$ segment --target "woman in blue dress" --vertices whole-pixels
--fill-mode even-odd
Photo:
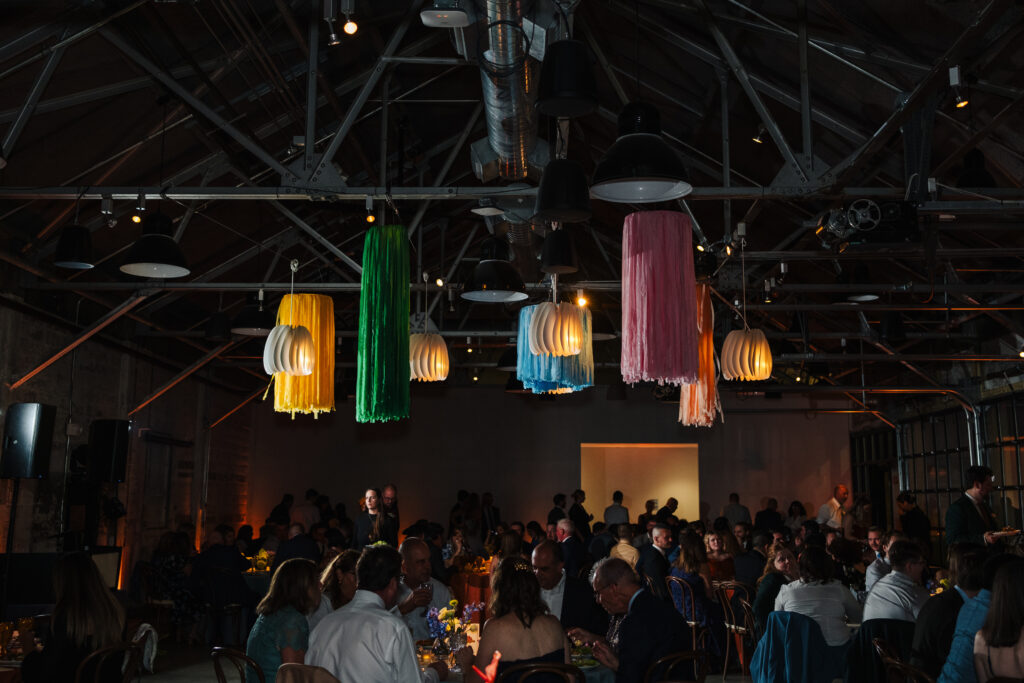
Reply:
[[[680,551],[674,566],[671,570],[671,576],[680,579],[689,585],[691,590],[685,593],[680,587],[673,582],[670,587],[672,598],[677,610],[689,621],[691,614],[690,594],[693,598],[692,613],[696,622],[708,630],[709,639],[707,643],[708,651],[714,655],[721,655],[725,637],[723,612],[720,604],[712,599],[711,577],[703,542],[696,534],[687,529],[680,535]]]
[[[286,561],[279,566],[272,577],[269,592],[256,607],[257,619],[249,634],[245,653],[258,663],[263,671],[267,683],[274,683],[278,668],[284,663],[303,663],[309,635],[307,617],[320,603],[320,592],[316,566],[311,560],[297,558]],[[256,683],[257,679],[253,671],[247,671],[246,683]]]

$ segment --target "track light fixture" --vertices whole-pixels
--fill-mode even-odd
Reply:
[[[752,141],[758,144],[762,144],[764,141],[764,136],[766,132],[766,128],[764,124],[760,124],[758,128],[757,134],[752,138]]]
[[[968,99],[960,89],[964,84],[961,75],[961,69],[959,64],[949,68],[949,84],[953,90],[955,107],[959,109],[964,108],[969,104]]]
[[[355,0],[340,0],[340,7],[341,13],[345,15],[346,21],[343,27],[344,32],[349,35],[354,35],[358,30],[358,25],[352,18],[352,16],[355,12]]]
[[[375,222],[376,218],[373,212],[374,208],[373,200],[371,196],[367,195],[365,201],[366,212],[367,210],[366,222],[371,224]]]

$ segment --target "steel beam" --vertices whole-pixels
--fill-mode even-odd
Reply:
[[[309,235],[342,261],[348,265],[356,272],[361,274],[362,270],[361,266],[327,239],[318,231],[312,227],[278,201],[272,201],[271,204],[281,213],[288,218],[298,227]]]
[[[1018,354],[1002,355],[993,355],[971,354],[960,355],[948,354],[920,354],[896,352],[889,354],[877,354],[855,353],[851,354],[833,353],[782,354],[772,356],[774,364],[799,364],[816,361],[829,362],[964,362],[985,362],[1020,363],[1020,358]]]
[[[134,293],[131,297],[109,311],[91,325],[85,329],[71,342],[59,351],[17,380],[8,385],[10,390],[14,391],[93,336],[130,311],[145,299],[148,295],[140,293]]]
[[[262,387],[256,391],[209,425],[208,429],[212,429],[211,430],[252,401],[268,390],[268,387]]]
[[[799,20],[799,28],[798,51],[800,70],[800,107],[802,138],[802,142],[804,161],[809,172],[813,173],[814,156],[813,151],[811,121],[811,108],[808,61],[807,5],[806,0],[798,0],[797,9]]]
[[[201,358],[174,377],[150,395],[128,413],[129,417],[151,403],[225,351],[241,342],[238,341],[229,341],[210,351]]]
[[[461,247],[445,278],[445,283],[450,282],[454,276],[457,269],[476,234],[479,229],[480,222],[474,222],[472,229]],[[440,301],[442,296],[446,291],[437,293],[428,306],[426,313],[426,318],[430,317],[434,309]]]
[[[49,58],[34,83],[27,97],[16,118],[10,127],[0,147],[5,157],[10,160],[14,146],[24,127],[35,111],[40,98],[48,85],[57,66],[60,62],[64,54],[64,46],[51,51]]]

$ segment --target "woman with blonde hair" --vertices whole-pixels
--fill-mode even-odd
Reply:
[[[43,651],[30,653],[21,667],[21,679],[26,683],[37,683],[74,680],[77,667],[92,652],[117,644],[124,639],[125,611],[104,582],[91,556],[82,551],[63,556],[54,567],[53,581],[56,601],[49,634],[42,634],[44,645]],[[113,657],[104,665],[98,680],[108,683],[121,680],[121,658]],[[95,672],[87,671],[83,680],[93,680]]]
[[[730,581],[734,579],[735,573],[734,555],[728,552],[726,548],[726,534],[716,530],[705,535],[704,540],[706,546],[707,562],[711,578],[715,581]]]
[[[558,619],[551,614],[540,594],[540,585],[530,565],[521,557],[507,557],[501,561],[492,577],[492,595],[489,607],[490,618],[484,625],[475,659],[471,648],[464,648],[456,654],[465,675],[465,682],[482,680],[473,670],[474,664],[483,672],[497,650],[501,652],[501,660],[498,666],[498,674],[515,665],[530,663],[568,663],[570,651],[567,638]],[[529,677],[532,683],[547,683],[551,680],[561,681],[561,676],[539,675]]]
[[[782,543],[776,543],[770,547],[763,573],[757,582],[757,591],[752,607],[756,624],[763,632],[769,613],[774,610],[775,600],[782,586],[800,578],[796,558],[792,551]]]

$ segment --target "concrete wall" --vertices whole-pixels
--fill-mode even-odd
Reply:
[[[446,522],[457,490],[492,491],[505,519],[544,520],[555,492],[569,493],[580,485],[580,443],[695,443],[699,445],[701,505],[705,516],[717,516],[732,490],[755,512],[763,496],[776,496],[784,507],[794,498],[816,506],[829,497],[834,483],[849,481],[848,415],[783,412],[792,409],[842,407],[822,401],[813,404],[804,399],[734,401],[727,409],[726,422],[709,429],[682,428],[676,421],[677,405],[654,402],[648,389],[632,390],[628,401],[606,401],[604,387],[548,400],[532,396],[505,394],[500,386],[415,387],[411,419],[389,424],[360,425],[355,422],[353,401],[318,419],[274,415],[267,404],[254,408],[254,445],[250,462],[248,521],[257,526],[286,491],[300,497],[309,486],[345,504],[351,516],[365,487],[397,483],[403,525],[421,517]],[[645,491],[625,491],[632,515],[641,512]],[[590,497],[586,507],[599,513],[608,502]]]

